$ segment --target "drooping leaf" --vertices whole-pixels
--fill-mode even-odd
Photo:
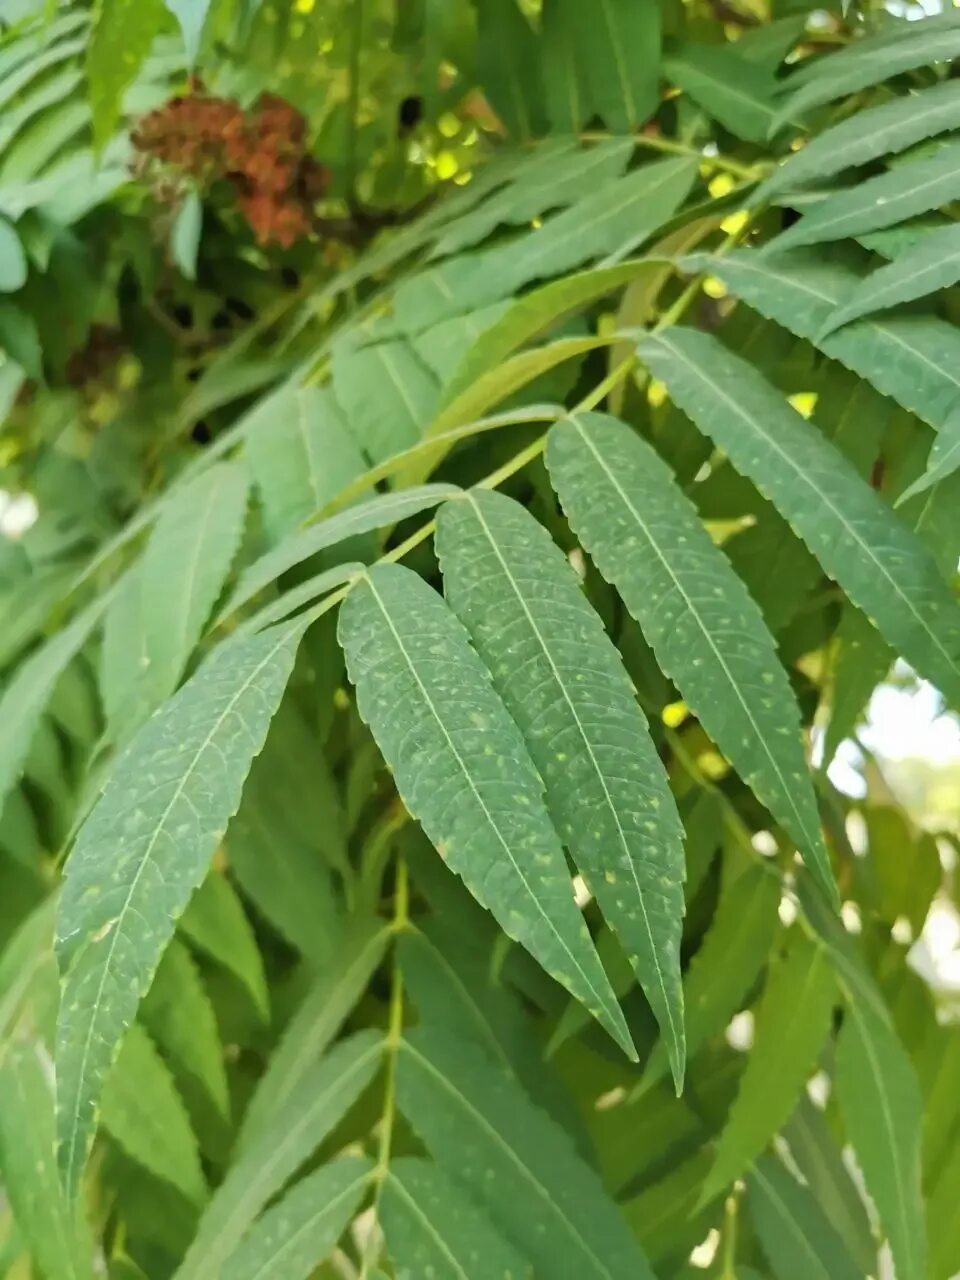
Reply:
[[[383,1036],[369,1029],[343,1041],[305,1075],[274,1118],[274,1123],[244,1150],[210,1200],[189,1250],[175,1274],[176,1280],[209,1280],[210,1276],[233,1274],[221,1271],[259,1211],[285,1185],[347,1111],[374,1077],[383,1053]]]
[[[229,1114],[230,1102],[222,1049],[215,1014],[196,967],[186,947],[175,938],[165,952],[141,1009],[141,1020],[151,1036],[163,1050],[200,1084],[209,1098],[225,1118]]]
[[[0,216],[0,293],[8,293],[17,291],[26,283],[28,272],[28,265],[26,255],[20,238],[14,226],[4,217]]]
[[[588,1165],[576,1155],[565,1134],[523,1095],[511,1077],[443,1032],[423,1030],[411,1033],[402,1041],[397,1070],[398,1103],[438,1163],[485,1205],[493,1221],[543,1275],[575,1274],[583,1277],[621,1275],[650,1279],[652,1272],[619,1212]]]
[[[416,443],[435,412],[439,389],[437,381],[405,339],[394,339],[357,347],[336,347],[332,362],[333,390],[354,435],[368,461],[375,463]]]
[[[379,1212],[389,1255],[394,1264],[397,1280],[416,1280],[427,1275],[439,1280],[502,1280],[507,1276],[519,1280],[531,1271],[520,1255],[498,1232],[476,1204],[460,1190],[455,1181],[430,1162],[417,1158],[403,1157],[392,1162],[381,1192]]]
[[[776,113],[773,103],[774,80],[767,73],[739,56],[735,49],[686,41],[663,59],[663,69],[668,78],[737,137],[759,143],[766,140]]]
[[[825,949],[800,935],[792,940],[786,956],[771,967],[755,1021],[754,1041],[727,1124],[719,1136],[714,1162],[704,1184],[700,1199],[705,1203],[750,1167],[776,1132],[787,1121],[810,1074],[827,1035],[837,987]]]
[[[184,198],[178,211],[171,230],[170,250],[173,261],[185,278],[189,280],[195,280],[203,217],[203,209],[201,197],[197,191],[191,190]],[[169,5],[172,0],[165,0]]]
[[[542,89],[540,85],[536,38],[527,18],[514,0],[487,0],[478,12],[478,33],[477,50],[478,68],[493,107],[509,133],[519,140],[532,139],[545,131]]]
[[[210,0],[164,0],[167,8],[174,14],[182,31],[187,57],[188,66],[192,68],[197,60],[202,32],[210,5]]]
[[[960,466],[960,408],[953,410],[942,425],[932,445],[926,468],[923,474],[902,493],[898,501],[898,507],[919,494],[927,491],[953,475]]]
[[[215,871],[209,874],[191,898],[179,922],[179,930],[197,948],[229,970],[245,988],[263,1019],[269,1016],[269,996],[260,953],[254,933],[236,893],[225,876]]]
[[[924,140],[960,126],[960,88],[955,81],[947,81],[861,111],[816,135],[775,170],[756,191],[753,200],[758,204],[766,203],[775,194],[871,161],[885,155],[900,152]]]
[[[541,49],[544,98],[547,116],[552,129],[561,134],[577,134],[590,114],[586,96],[587,90],[577,46],[576,33],[568,0],[545,0],[541,14]]]
[[[367,1157],[345,1156],[321,1167],[298,1182],[258,1219],[225,1264],[224,1274],[234,1280],[305,1280],[331,1252],[357,1209],[370,1182],[372,1163]]]
[[[562,0],[572,31],[586,89],[589,115],[599,115],[613,132],[632,132],[644,123],[655,110],[658,100],[658,69],[661,36],[659,7],[655,5],[635,4],[630,0],[599,0],[595,7],[586,8],[575,0]]]
[[[58,915],[57,949],[63,980],[57,1047],[59,1160],[69,1194],[75,1194],[95,1128],[100,1094],[122,1038],[152,980],[156,967],[193,890],[202,880],[229,819],[238,805],[244,778],[261,746],[291,670],[304,625],[297,622],[221,645],[176,696],[139,731],[113,771],[98,802],[82,827],[68,862]]]
[[[605,578],[616,586],[631,614],[637,619],[664,672],[673,679],[720,749],[725,751],[749,785],[790,833],[830,894],[836,894],[799,736],[799,712],[759,610],[701,524],[699,517],[653,449],[618,421],[597,413],[574,416],[550,430],[546,462],[568,520]],[[649,344],[652,338],[640,346],[645,357]]]
[[[779,1280],[856,1280],[860,1273],[822,1208],[808,1189],[789,1173],[780,1161],[770,1156],[762,1156],[753,1166],[748,1178],[748,1205],[764,1251]]]
[[[922,1106],[914,1068],[889,1023],[868,1003],[852,992],[838,1041],[834,1077],[838,1102],[850,1139],[891,1248],[898,1280],[923,1280],[926,1236],[921,1188],[921,1157],[920,1146]]]
[[[231,614],[265,586],[293,567],[320,551],[353,536],[391,525],[407,517],[429,509],[458,491],[458,486],[442,483],[412,487],[398,492],[379,495],[331,516],[292,534],[272,550],[267,552],[244,571],[235,591],[221,615],[221,620]]]
[[[128,1030],[103,1092],[102,1127],[131,1157],[158,1177],[168,1181],[195,1204],[206,1200],[207,1190],[196,1142],[186,1110],[167,1067],[150,1038],[137,1023]]]
[[[923,544],[812,425],[806,422],[754,368],[706,333],[676,328],[641,342],[640,351],[676,402],[780,510],[822,564],[902,655],[938,686],[949,699],[960,705],[960,611]]]
[[[516,725],[493,690],[489,674],[469,644],[465,629],[421,577],[396,565],[375,566],[349,596],[340,614],[339,633],[360,709],[393,771],[400,796],[449,864],[510,935],[527,947],[546,969],[589,1007],[627,1052],[633,1051],[626,1025],[576,907],[561,847],[542,800],[542,785]]]
[[[822,241],[844,239],[896,224],[946,204],[960,196],[960,143],[946,143],[929,156],[907,161],[886,173],[829,196],[818,204],[797,223],[770,243],[770,251],[777,252]]]
[[[666,1038],[678,1088],[684,1065],[682,997],[679,962],[684,870],[681,824],[655,749],[622,662],[559,549],[539,523],[510,498],[475,489],[464,502],[445,505],[438,515],[437,545],[448,601],[469,632],[476,648],[493,675],[494,685],[519,727],[545,787],[547,806],[555,825],[632,962]]]

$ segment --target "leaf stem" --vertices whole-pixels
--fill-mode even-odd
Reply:
[[[652,135],[640,132],[634,135],[633,140],[636,146],[666,154],[694,157],[703,163],[742,179],[755,180],[757,176],[757,166],[748,166],[719,153],[713,155],[693,146],[657,135]],[[605,131],[586,131],[579,134],[580,139],[584,141],[597,141],[606,140],[615,135]]]

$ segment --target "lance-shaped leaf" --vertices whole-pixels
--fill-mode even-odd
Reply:
[[[905,250],[890,263],[872,272],[845,303],[832,314],[823,333],[828,333],[862,315],[898,305],[949,287],[960,280],[960,225],[953,224],[942,228],[936,228],[919,240],[915,247]]]
[[[758,188],[750,203],[762,204],[778,193],[871,161],[884,155],[897,153],[925,139],[960,127],[960,86],[956,81],[948,80],[937,85],[856,113],[809,140],[800,150],[794,153]]]
[[[945,22],[934,19],[914,24],[897,23],[894,30],[874,38],[852,43],[849,47],[811,64],[808,68],[784,82],[788,91],[797,85],[796,91],[787,95],[785,107],[775,121],[774,128],[800,113],[881,82],[902,72],[960,55],[960,32],[956,28],[956,16],[951,14]]]
[[[820,336],[832,313],[860,286],[864,272],[856,268],[853,253],[800,250],[780,255],[743,251],[727,255],[693,255],[685,261],[692,268],[716,275],[755,310],[815,345],[903,406],[937,428],[943,424],[960,397],[960,333],[949,323],[933,316],[895,314],[858,320],[840,331]]]
[[[259,1218],[226,1263],[223,1274],[233,1280],[305,1280],[331,1252],[357,1209],[370,1183],[372,1161],[365,1157],[347,1156],[334,1161],[307,1175]]]
[[[551,479],[572,527],[604,577],[616,588],[641,627],[663,670],[676,684],[712,738],[795,841],[832,897],[836,894],[799,733],[799,710],[760,611],[704,528],[695,509],[677,485],[670,470],[649,445],[622,423],[601,414],[582,414],[556,425],[548,436],[547,461]]]
[[[549,972],[589,1008],[628,1053],[634,1053],[625,1021],[577,908],[562,849],[543,802],[542,785],[517,726],[492,687],[490,674],[472,649],[466,631],[437,594],[415,573],[395,565],[375,566],[349,596],[339,616],[339,635],[362,718],[368,723],[393,773],[400,796],[450,866],[514,939],[522,943]]]
[[[935,683],[952,703],[960,706],[960,612],[935,562],[919,540],[822,434],[795,411],[747,361],[727,351],[717,339],[705,333],[676,328],[641,341],[640,353],[677,403],[786,518],[820,562],[888,640],[922,674]]]
[[[960,466],[960,408],[953,410],[941,428],[933,443],[924,473],[902,493],[898,501],[898,507],[920,493],[928,490],[953,474]]]
[[[754,1042],[729,1119],[719,1138],[713,1164],[700,1196],[704,1204],[746,1170],[792,1113],[828,1033],[837,986],[825,948],[800,934],[793,939],[787,956],[771,966],[756,1018]]]
[[[858,1280],[860,1273],[840,1237],[809,1189],[790,1174],[780,1161],[770,1156],[763,1156],[755,1164],[748,1178],[748,1204],[761,1244],[776,1275],[782,1280]]]
[[[493,1221],[543,1276],[567,1275],[605,1280],[621,1276],[653,1280],[646,1259],[594,1171],[576,1154],[568,1136],[524,1095],[512,1078],[469,1045],[439,1031],[423,1030],[411,1033],[402,1043],[397,1065],[397,1095],[400,1108],[422,1138],[437,1163],[486,1206]]]
[[[176,1275],[176,1280],[208,1280],[215,1276],[233,1276],[233,1272],[221,1270],[264,1205],[278,1193],[346,1113],[373,1078],[383,1055],[383,1037],[370,1029],[341,1042],[306,1075],[275,1116],[275,1123],[252,1143],[235,1162],[207,1206],[194,1239]]]
[[[657,70],[660,54],[661,30],[660,11],[656,5],[636,5],[630,0],[597,0],[597,5],[587,8],[573,0],[564,0],[585,86],[590,115],[599,114],[611,130],[628,133],[644,122],[655,110],[659,96]]]
[[[782,251],[802,245],[850,237],[893,225],[946,204],[960,196],[960,143],[948,143],[930,156],[901,164],[889,172],[827,197],[790,229],[771,242],[771,251]]]
[[[262,1018],[266,1020],[269,1015],[269,995],[260,952],[255,935],[238,896],[227,878],[215,870],[209,874],[191,899],[180,921],[180,931],[196,948],[228,969],[245,988]]]
[[[263,742],[291,671],[304,624],[295,623],[221,645],[179,693],[142,727],[113,770],[103,794],[82,827],[69,860],[58,915],[57,955],[64,978],[57,1039],[58,1129],[61,1168],[70,1194],[75,1194],[95,1127],[100,1094],[121,1040],[153,978],[161,956],[192,893],[203,878],[229,820],[238,807],[244,778]]]
[[[379,495],[295,532],[257,560],[244,571],[235,591],[219,619],[227,617],[264,587],[295,566],[319,552],[349,538],[391,525],[435,506],[444,499],[459,491],[456,485],[438,483],[412,487],[396,493]]]
[[[724,46],[698,44],[687,40],[663,60],[663,70],[669,79],[692,98],[694,102],[738,137],[761,144],[767,138],[777,112],[772,103],[773,77]]]
[[[518,504],[501,494],[475,489],[465,501],[445,505],[438,516],[437,545],[448,602],[469,631],[476,648],[493,675],[495,687],[519,727],[545,787],[547,806],[555,825],[631,961],[664,1033],[677,1086],[682,1081],[684,1062],[682,997],[679,952],[682,927],[684,862],[681,824],[665,775],[620,656],[583,593],[572,568],[544,528]]]
[[[849,991],[844,1024],[836,1047],[835,1088],[847,1131],[891,1249],[898,1280],[922,1280],[925,1273],[926,1236],[921,1185],[921,1146],[922,1100],[913,1066],[887,1019],[857,992]]]
[[[503,1280],[508,1277],[520,1280],[531,1271],[521,1255],[500,1234],[480,1208],[439,1167],[419,1158],[403,1157],[392,1162],[380,1196],[379,1211],[388,1253],[396,1268],[398,1280],[409,1280],[429,1276],[437,1280]]]

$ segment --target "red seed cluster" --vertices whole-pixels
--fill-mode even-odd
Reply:
[[[247,111],[233,100],[195,93],[175,98],[142,118],[132,138],[146,172],[159,167],[207,188],[219,179],[228,179],[236,193],[238,206],[262,245],[276,243],[287,248],[311,230],[313,205],[327,190],[330,172],[306,152],[306,123],[301,113],[283,99],[266,93]]]

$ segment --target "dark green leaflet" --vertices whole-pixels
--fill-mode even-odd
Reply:
[[[748,1205],[765,1253],[780,1280],[859,1280],[857,1268],[844,1244],[810,1190],[798,1181],[773,1156],[763,1156],[756,1163],[748,1178]]]

